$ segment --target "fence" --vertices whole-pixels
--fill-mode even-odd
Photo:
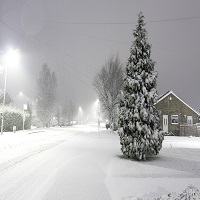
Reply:
[[[180,136],[193,136],[200,137],[200,127],[199,127],[194,124],[195,125],[181,124],[180,127]]]

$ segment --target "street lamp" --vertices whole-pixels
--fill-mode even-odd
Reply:
[[[3,135],[3,131],[4,119],[4,114],[5,100],[6,91],[7,77],[7,63],[5,66],[5,73],[4,84],[3,97],[3,101],[2,114],[1,129],[1,135]]]
[[[98,131],[99,133],[100,121],[100,103],[99,99],[97,99],[98,107]]]
[[[23,107],[23,129],[24,131],[25,119],[25,110],[27,110],[27,104],[24,104]]]
[[[83,108],[79,107],[79,124],[82,124],[82,109]]]
[[[18,96],[19,98],[19,100],[20,102],[23,96],[23,93],[21,91]]]
[[[7,69],[8,65],[13,64],[15,64],[19,59],[19,50],[15,50],[15,52],[12,48],[5,56],[5,74],[4,83],[3,98],[2,114],[1,129],[1,135],[3,135],[4,118],[5,100],[6,91],[7,79]]]

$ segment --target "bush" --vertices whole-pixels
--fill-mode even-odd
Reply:
[[[40,118],[35,117],[34,119],[33,117],[32,124],[32,125],[38,128],[44,127],[42,123],[39,119]]]
[[[18,109],[7,106],[5,106],[4,113],[4,126],[3,128],[5,132],[9,132],[13,131],[13,126],[16,126],[16,130],[22,130],[23,128],[23,111],[19,110]],[[27,116],[27,114],[25,114],[25,120],[24,127],[25,129],[29,129],[31,124],[30,121],[30,117]],[[0,126],[1,124],[1,119],[0,121]]]
[[[137,198],[133,197],[126,200],[200,200],[200,193],[198,189],[192,185],[191,185],[189,186],[180,194],[174,193],[170,193],[167,195],[163,195],[162,197],[148,198]]]

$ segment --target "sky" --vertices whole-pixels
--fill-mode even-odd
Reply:
[[[77,107],[81,106],[83,110],[94,103],[97,97],[92,84],[95,75],[110,56],[114,55],[118,55],[125,68],[127,59],[130,54],[131,41],[133,41],[133,37],[132,33],[135,28],[139,12],[143,12],[146,23],[146,28],[148,32],[148,40],[152,46],[152,58],[156,63],[155,69],[158,73],[157,86],[157,91],[161,95],[169,90],[173,90],[176,94],[192,107],[200,112],[200,95],[198,91],[200,80],[199,76],[200,72],[200,55],[199,51],[200,47],[200,0],[170,0],[166,1],[162,0],[103,0],[99,1],[95,0],[60,0],[56,1],[50,0],[0,0],[0,53],[1,57],[6,54],[7,50],[11,47],[20,49],[21,55],[19,67],[8,67],[7,88],[14,99],[21,91],[30,98],[34,98],[36,91],[36,86],[39,73],[43,64],[47,63],[51,70],[55,72],[58,80],[58,99],[61,103],[66,100],[72,100]],[[0,88],[3,88],[4,75],[0,73]]]

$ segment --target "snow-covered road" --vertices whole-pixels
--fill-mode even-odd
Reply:
[[[173,191],[182,192],[188,185],[192,184],[200,190],[200,138],[188,138],[166,137],[163,144],[163,148],[157,157],[151,158],[144,162],[126,159],[121,153],[120,148],[119,139],[117,135],[102,129],[98,134],[96,126],[83,125],[73,127],[45,129],[13,134],[14,133],[6,133],[0,137],[0,200],[62,200],[80,200],[104,200],[111,199],[116,200],[120,199],[127,200],[131,200],[137,197],[157,197]]]

